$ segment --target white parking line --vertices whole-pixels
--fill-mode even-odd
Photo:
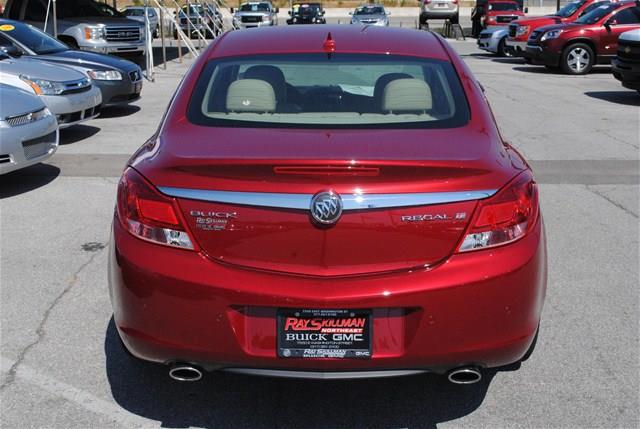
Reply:
[[[17,369],[16,378],[21,379],[33,385],[58,397],[61,397],[85,409],[94,413],[103,415],[127,428],[140,428],[157,427],[151,421],[127,412],[121,408],[114,404],[99,398],[90,393],[40,373],[21,364]],[[0,367],[3,373],[8,372],[12,366],[14,362],[6,357],[0,357]]]

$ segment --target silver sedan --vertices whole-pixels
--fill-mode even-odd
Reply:
[[[26,91],[33,94],[39,95],[51,112],[55,115],[61,128],[67,127],[93,118],[99,115],[102,101],[101,91],[94,85],[89,77],[79,71],[66,67],[28,58],[11,58],[6,52],[0,51],[0,82]]]
[[[42,99],[25,91],[0,83],[0,100],[11,100],[11,102],[0,103],[0,174],[5,174],[43,161],[53,155],[57,149],[59,141],[58,125],[55,117],[45,105]]]

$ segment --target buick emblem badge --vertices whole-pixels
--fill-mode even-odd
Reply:
[[[311,217],[317,222],[324,225],[331,225],[336,223],[342,214],[343,206],[342,200],[340,196],[332,191],[324,191],[314,195],[311,201],[310,209]]]

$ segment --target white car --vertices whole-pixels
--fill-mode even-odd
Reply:
[[[0,83],[0,100],[10,100],[10,102],[0,102],[0,174],[5,174],[43,161],[53,155],[57,149],[59,141],[58,125],[55,117],[45,105],[41,98],[22,90]]]
[[[92,83],[91,79],[79,71],[67,67],[27,58],[14,58],[8,55],[6,51],[0,51],[0,82],[23,90],[39,96],[49,109],[57,118],[59,126],[64,128],[99,116],[102,98],[100,89]]]

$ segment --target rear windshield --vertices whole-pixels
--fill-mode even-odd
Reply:
[[[190,102],[188,114],[190,121],[200,125],[221,126],[315,128],[449,128],[467,124],[470,114],[465,95],[453,66],[448,61],[391,55],[339,54],[293,54],[276,56],[266,55],[213,60],[206,65],[197,83]]]

